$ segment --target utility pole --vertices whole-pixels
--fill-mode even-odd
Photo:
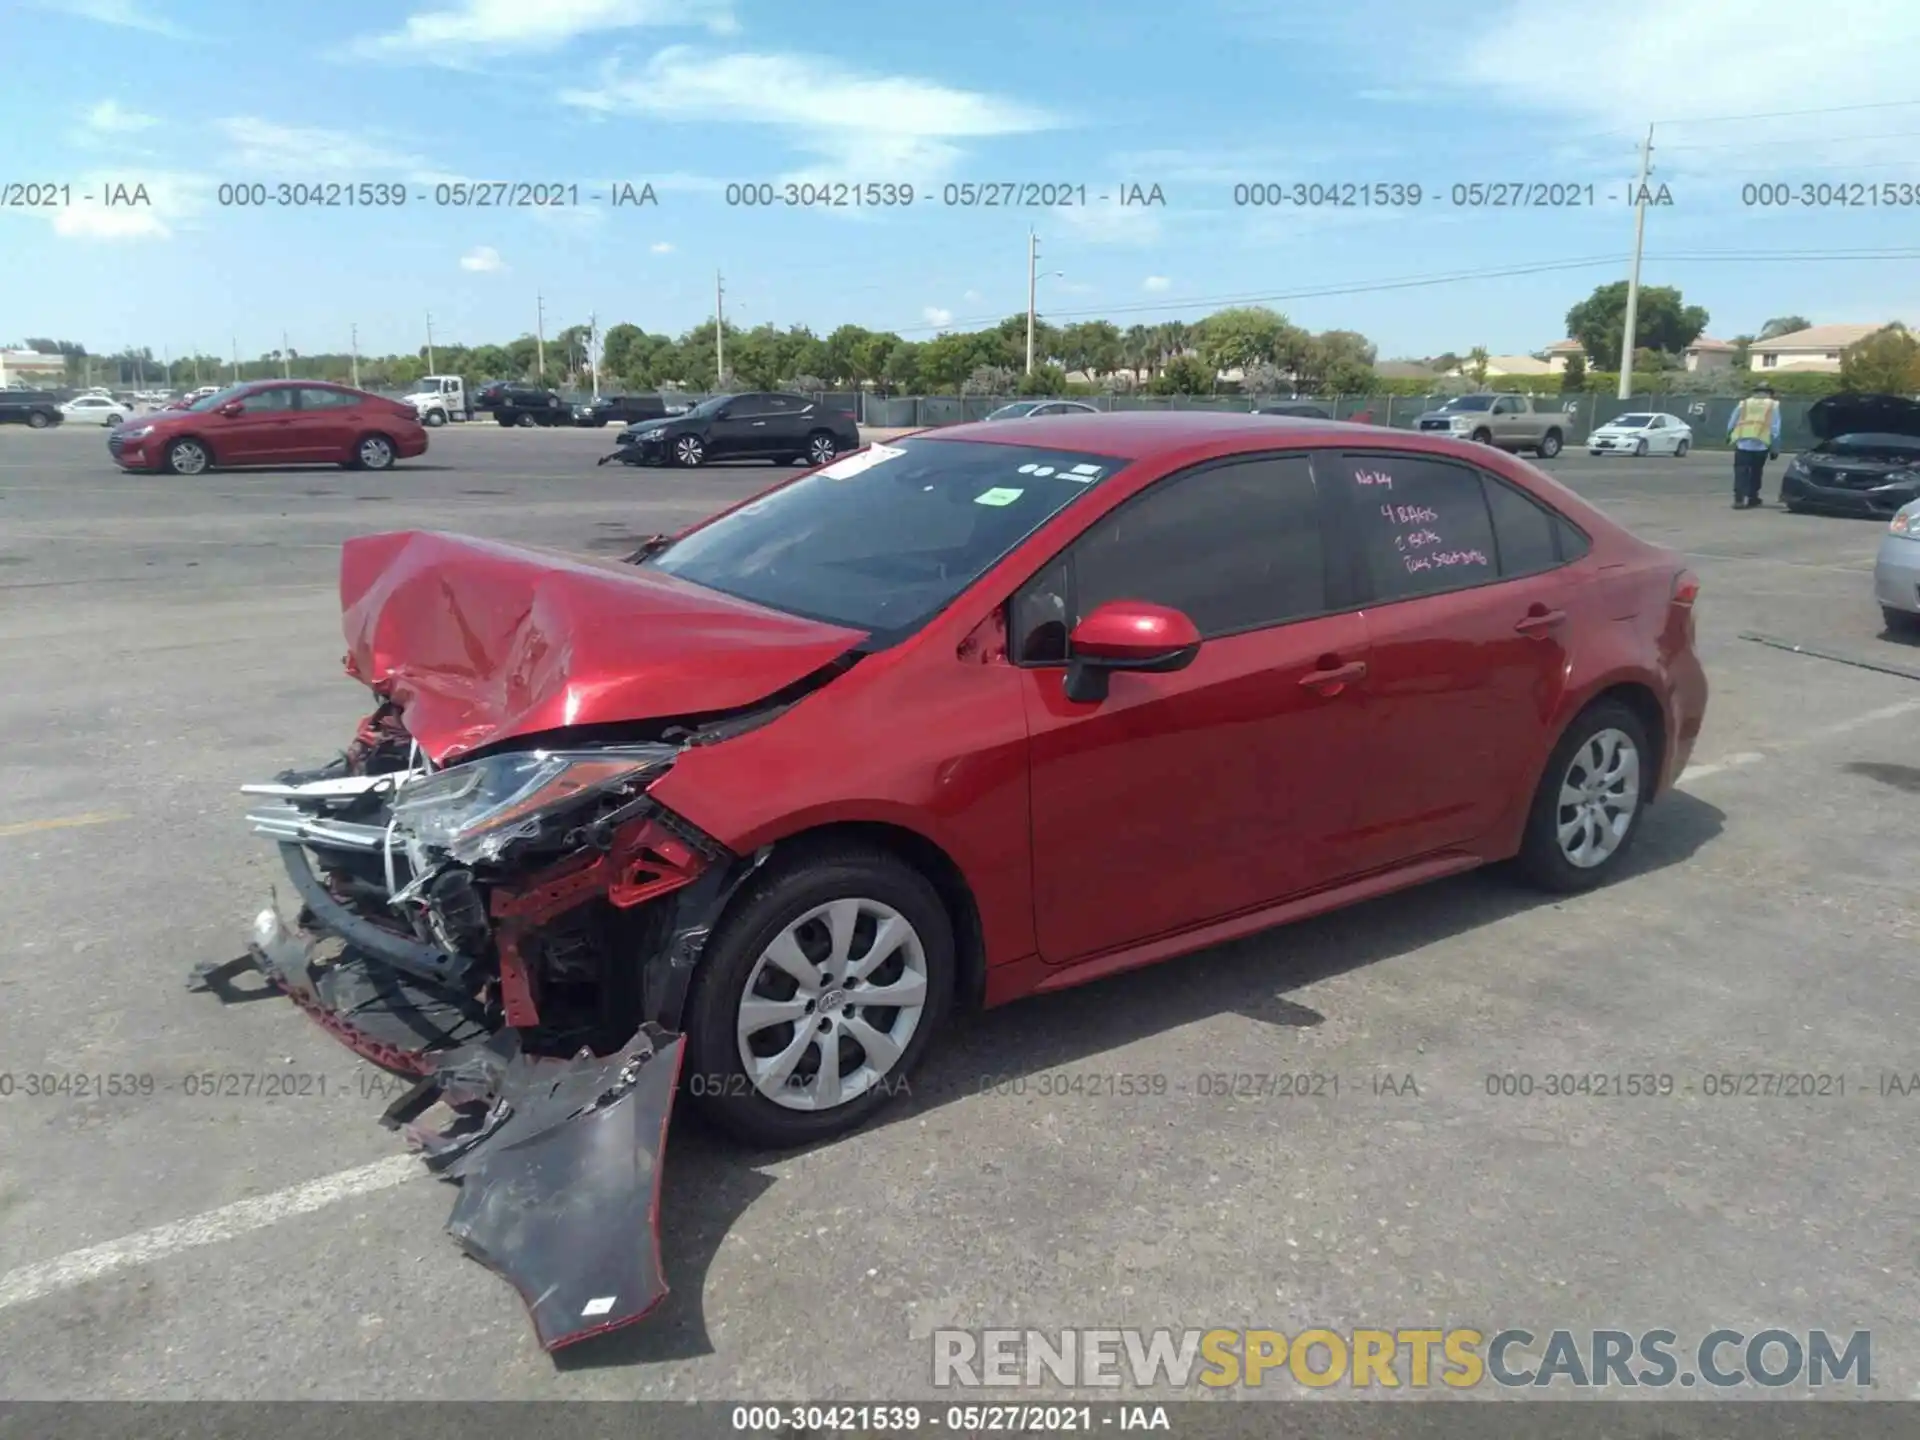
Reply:
[[[723,275],[716,269],[716,383],[723,382],[725,374],[724,357],[724,315],[723,304],[724,296]]]
[[[1636,341],[1637,311],[1642,260],[1648,179],[1651,167],[1653,127],[1650,123],[1641,151],[1641,161],[1636,199],[1635,239],[1624,321],[1623,343],[1619,376],[1618,399],[1628,400],[1632,393],[1634,352]]]
[[[360,385],[358,366],[357,341],[357,324],[350,326],[351,380],[352,387],[358,389]]]
[[[239,383],[240,368],[238,359],[237,344],[237,337],[230,337],[232,346],[232,383]]]
[[[592,394],[596,402],[600,397],[600,378],[597,321],[597,313],[590,314],[587,342],[588,350],[588,361],[592,376]]]
[[[436,373],[432,331],[431,313],[429,310],[426,314],[427,364],[428,373]]]
[[[1038,248],[1037,235],[1030,229],[1029,242],[1028,267],[1029,271],[1026,342],[1026,374],[1031,375],[1034,369],[1036,290]]]
[[[536,294],[537,318],[537,369],[539,377],[543,382],[545,377],[544,360],[544,309],[543,296]]]
[[[283,378],[290,379],[290,351],[287,333],[283,329],[283,343],[281,352],[283,365]]]

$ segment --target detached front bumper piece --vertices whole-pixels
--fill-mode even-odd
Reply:
[[[525,1300],[542,1346],[549,1352],[643,1319],[668,1293],[660,1258],[659,1216],[662,1155],[685,1042],[681,1036],[649,1023],[619,1053],[599,1058],[586,1051],[569,1061],[520,1054],[515,1031],[444,1057],[434,1073],[389,1109],[384,1122],[407,1133],[433,1171],[461,1186],[447,1228],[464,1250],[513,1284]],[[454,1123],[437,1133],[414,1122],[436,1102],[454,1111]]]

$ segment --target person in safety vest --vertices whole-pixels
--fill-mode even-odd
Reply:
[[[1736,406],[1730,418],[1728,436],[1734,446],[1734,509],[1759,508],[1762,504],[1761,494],[1764,468],[1768,459],[1777,457],[1781,424],[1781,408],[1770,386],[1762,384]]]

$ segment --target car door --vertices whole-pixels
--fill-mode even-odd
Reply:
[[[298,417],[294,426],[298,458],[303,460],[337,462],[348,459],[357,439],[362,416],[359,397],[347,391],[321,386],[299,386],[297,390]]]
[[[1490,409],[1488,423],[1489,429],[1496,444],[1503,446],[1513,445],[1523,438],[1524,426],[1520,412],[1519,402],[1513,396],[1502,396],[1495,399]]]
[[[1009,608],[1010,656],[1022,672],[1030,736],[1031,828],[1037,935],[1044,960],[1062,964],[1184,929],[1326,884],[1348,870],[1352,848],[1354,776],[1366,760],[1349,696],[1365,665],[1365,621],[1351,606],[1351,567],[1329,555],[1321,496],[1304,453],[1216,461],[1163,479],[1098,521],[1017,594]],[[1204,640],[1190,667],[1168,675],[1118,671],[1102,703],[1068,701],[1063,686],[1068,631],[1098,604],[1119,598],[1178,607],[1198,625]]]
[[[1568,674],[1568,594],[1559,535],[1564,522],[1514,485],[1461,462],[1409,453],[1350,452],[1317,468],[1345,500],[1366,608],[1368,674],[1357,688],[1355,722],[1368,735],[1368,765],[1359,823],[1366,836],[1366,869],[1382,868],[1451,848],[1471,846],[1507,812],[1516,783],[1530,785],[1552,739],[1547,731]]]
[[[230,417],[216,411],[220,423],[211,438],[217,459],[222,465],[285,463],[297,455],[295,386],[277,385],[251,391],[236,401],[240,413]]]
[[[765,408],[766,396],[761,394],[744,394],[729,401],[709,422],[705,448],[709,459],[751,457],[764,453],[764,439],[768,418]]]

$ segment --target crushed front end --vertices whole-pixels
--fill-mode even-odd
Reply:
[[[386,1116],[418,1145],[430,1168],[463,1186],[449,1228],[465,1249],[517,1285],[549,1350],[641,1318],[667,1293],[657,1253],[659,1163],[680,1061],[679,1017],[689,978],[715,917],[752,866],[652,800],[647,791],[698,733],[667,728],[645,739],[497,749],[437,770],[405,730],[398,707],[384,701],[336,762],[249,787],[252,829],[277,845],[292,895],[286,914],[278,898],[259,915],[244,959],[195,970],[192,985],[231,1001],[248,992],[234,983],[251,969],[362,1057],[417,1082]],[[436,1109],[451,1120],[436,1130],[421,1119]]]

